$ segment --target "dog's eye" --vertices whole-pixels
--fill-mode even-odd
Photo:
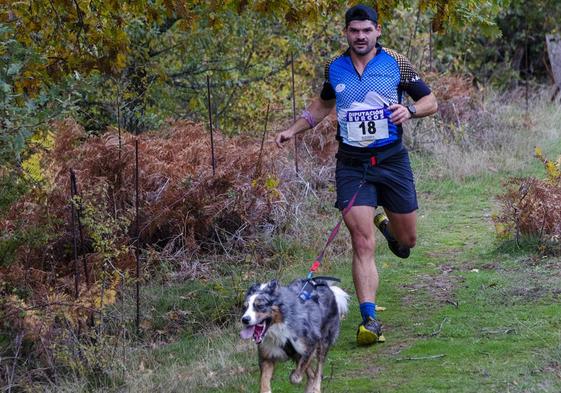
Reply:
[[[264,311],[265,309],[265,304],[263,303],[255,303],[254,306],[255,310],[258,311]]]

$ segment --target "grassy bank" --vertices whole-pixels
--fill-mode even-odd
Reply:
[[[386,327],[387,343],[370,348],[357,348],[353,337],[360,316],[355,303],[343,325],[340,340],[330,355],[326,369],[325,392],[433,392],[442,391],[465,392],[558,392],[561,388],[561,312],[558,307],[561,279],[561,258],[533,258],[523,250],[502,248],[496,242],[490,216],[494,209],[494,197],[500,190],[500,174],[461,181],[427,181],[420,185],[422,207],[419,213],[419,243],[410,259],[403,261],[393,257],[382,245],[378,257],[381,280],[378,302],[388,309],[380,315]],[[249,377],[238,375],[233,382],[211,391],[249,392],[258,390],[256,360],[250,359],[240,367],[251,372]],[[342,278],[345,289],[353,293],[348,256],[335,260],[328,272]],[[277,371],[274,387],[283,392],[298,392],[302,389],[288,384],[289,364]]]
[[[340,339],[330,353],[325,369],[324,392],[557,392],[561,390],[561,312],[558,306],[561,294],[561,259],[535,257],[531,249],[522,249],[513,244],[497,242],[491,216],[497,209],[496,195],[501,193],[503,180],[510,176],[543,175],[543,166],[532,157],[534,145],[542,145],[547,156],[556,157],[561,153],[558,124],[561,120],[560,109],[541,100],[530,125],[525,122],[520,103],[498,104],[488,109],[486,120],[494,129],[495,144],[481,143],[481,134],[474,131],[472,139],[464,137],[462,151],[455,145],[435,144],[434,152],[418,151],[412,153],[419,193],[418,244],[409,260],[399,260],[390,253],[380,236],[377,258],[381,279],[377,302],[388,309],[379,315],[385,327],[387,343],[369,348],[356,348],[355,331],[359,320],[358,305],[353,299],[350,315],[343,321]],[[109,366],[110,381],[80,380],[53,383],[51,391],[224,392],[258,392],[258,370],[255,346],[238,338],[237,305],[249,282],[280,278],[284,283],[304,274],[337,218],[337,213],[331,207],[332,191],[312,193],[296,207],[294,232],[271,240],[274,255],[254,267],[225,255],[215,280],[153,283],[145,289],[145,315],[150,316],[150,330],[157,333],[146,347],[131,343],[122,351],[122,369]],[[350,268],[349,235],[343,229],[331,248],[321,273],[340,276],[344,288],[354,296]],[[278,367],[273,383],[273,392],[303,392],[303,387],[289,385],[288,376],[292,366],[287,363]],[[177,324],[179,339],[167,336],[170,321]],[[430,120],[424,120],[421,127],[432,128]]]

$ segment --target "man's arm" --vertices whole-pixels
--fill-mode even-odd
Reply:
[[[437,112],[438,106],[436,98],[433,93],[430,93],[417,100],[414,104],[416,109],[416,113],[414,117],[417,118],[428,116]],[[398,104],[394,104],[389,106],[389,108],[392,112],[390,119],[393,123],[397,125],[402,124],[409,119],[413,117],[405,105]]]
[[[307,119],[303,117],[298,118],[289,128],[277,134],[275,141],[278,147],[281,148],[283,143],[290,140],[297,134],[312,128],[312,126],[309,121],[310,120],[315,124],[319,124],[330,112],[335,105],[335,99],[328,100],[324,100],[320,97],[316,97],[312,102],[307,109],[312,119]]]

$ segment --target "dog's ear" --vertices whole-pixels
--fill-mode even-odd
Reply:
[[[260,287],[260,284],[256,283],[254,283],[248,290],[246,294],[246,297],[258,291]]]
[[[274,279],[269,282],[267,286],[267,292],[271,293],[272,294],[276,293],[278,291],[279,285],[278,280]]]

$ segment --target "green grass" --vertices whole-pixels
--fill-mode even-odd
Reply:
[[[495,196],[501,193],[503,181],[510,176],[543,176],[543,167],[528,151],[528,158],[509,169],[463,175],[454,180],[445,169],[441,174],[439,167],[446,165],[424,154],[414,154],[412,159],[419,181],[418,243],[410,258],[403,261],[391,255],[381,236],[377,252],[377,264],[381,279],[377,302],[388,309],[379,315],[385,327],[386,343],[367,348],[358,348],[355,343],[355,330],[360,319],[356,298],[351,301],[350,313],[342,323],[340,338],[329,354],[324,371],[323,392],[341,393],[410,392],[560,392],[561,385],[561,258],[542,258],[534,256],[530,243],[521,247],[512,242],[498,243],[491,218],[499,206]],[[148,392],[257,392],[259,372],[255,345],[240,340],[235,306],[250,282],[278,278],[285,283],[296,277],[304,276],[314,256],[337,219],[337,212],[323,208],[313,226],[303,221],[298,223],[299,230],[311,230],[298,237],[280,236],[270,244],[276,254],[260,264],[267,269],[248,269],[246,265],[230,266],[226,260],[220,270],[226,276],[220,281],[204,281],[158,286],[145,289],[154,327],[164,329],[169,320],[161,317],[174,310],[189,310],[193,323],[183,322],[188,327],[177,341],[155,343],[152,348],[133,348],[129,359],[124,385],[127,391]],[[349,235],[344,228],[332,246],[320,273],[341,277],[343,289],[354,295],[350,269]],[[304,387],[291,385],[287,379],[293,364],[279,364],[273,381],[273,392],[302,392]],[[557,140],[543,147],[547,157],[557,157],[561,152],[561,141]],[[201,324],[203,315],[223,325],[218,328]],[[527,141],[528,149],[538,142]],[[319,205],[331,205],[320,200]]]
[[[542,259],[534,264],[528,264],[529,257],[526,251],[503,252],[496,241],[490,217],[495,207],[494,196],[500,192],[500,181],[504,173],[454,181],[427,181],[418,186],[422,206],[419,212],[419,243],[409,260],[400,260],[390,255],[385,245],[380,245],[377,256],[381,279],[377,302],[388,309],[379,315],[386,326],[387,343],[368,348],[358,348],[353,340],[359,316],[356,301],[351,305],[351,313],[343,323],[339,340],[330,353],[325,370],[324,392],[557,392],[561,390],[560,352],[561,344],[561,310],[559,306],[559,293],[554,291],[561,283],[561,260],[553,258]],[[251,350],[250,358],[241,362],[250,375],[237,377],[234,382],[215,389],[202,387],[196,391],[258,392],[258,374],[255,351]],[[278,367],[273,383],[276,392],[300,392],[304,389],[287,382],[292,365],[287,363]],[[328,272],[342,278],[344,288],[353,294],[348,255],[332,263]],[[303,275],[303,271],[286,272],[287,278]],[[532,165],[530,171],[539,171],[539,166]]]

